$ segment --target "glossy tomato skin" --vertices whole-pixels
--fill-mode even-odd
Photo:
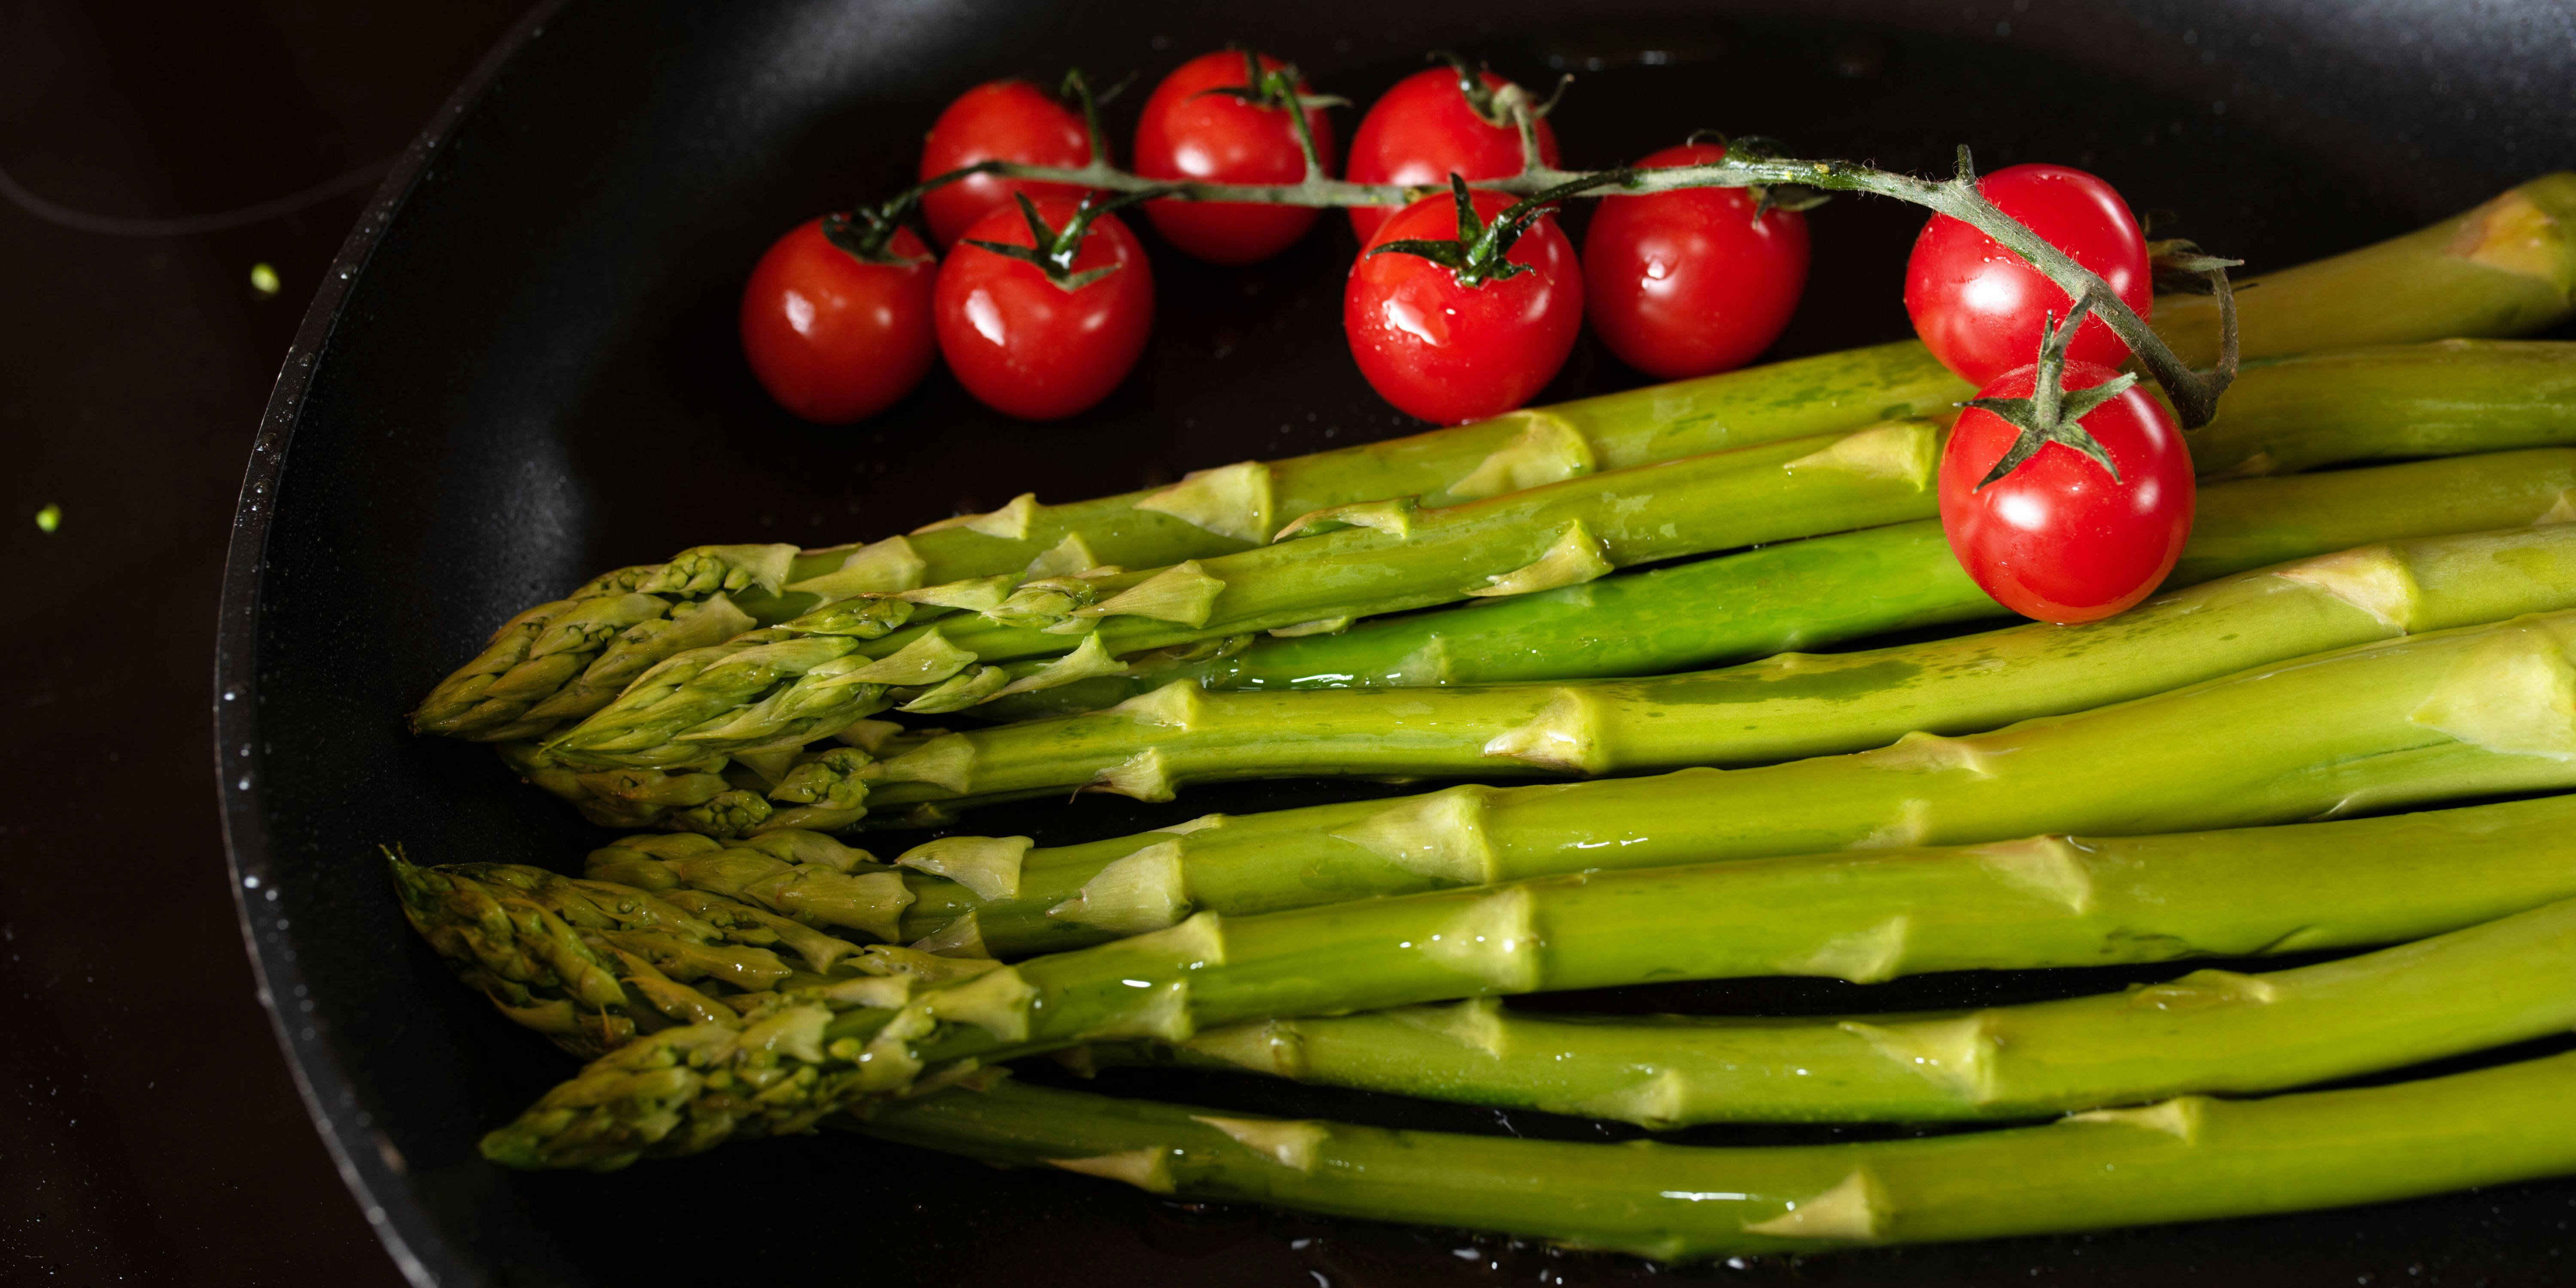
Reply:
[[[1183,64],[1159,84],[1142,109],[1134,146],[1134,170],[1147,178],[1238,183],[1294,183],[1304,176],[1305,163],[1293,120],[1284,109],[1255,107],[1235,98],[1206,91],[1246,84],[1245,57],[1237,51],[1207,54]],[[1181,251],[1201,260],[1226,265],[1250,264],[1273,257],[1303,236],[1321,214],[1317,208],[1265,204],[1197,202],[1167,199],[1148,203],[1144,209],[1159,233]],[[1317,106],[1305,112],[1322,163],[1328,174],[1337,161],[1336,139],[1326,110]],[[1261,55],[1264,70],[1278,70],[1280,61]]]
[[[1603,199],[1593,214],[1583,248],[1587,310],[1596,333],[1620,360],[1646,374],[1673,380],[1741,367],[1771,345],[1796,309],[1808,272],[1810,247],[1807,224],[1801,213],[1773,208],[1756,218],[1757,199],[1744,189],[1705,188]],[[1707,164],[1724,160],[1723,145],[1699,143],[1664,149],[1637,163],[1641,169]]]
[[[1027,420],[1052,420],[1084,411],[1106,397],[1131,370],[1145,346],[1154,313],[1151,266],[1134,234],[1112,214],[1092,224],[1072,267],[1077,274],[1115,263],[1118,269],[1075,290],[1062,290],[1036,266],[965,243],[979,241],[1029,246],[1033,236],[1017,208],[995,212],[966,229],[937,275],[933,314],[939,347],[956,377],[976,398],[1004,414]],[[1064,228],[1077,209],[1075,202],[1050,198],[1035,203],[1050,228]]]
[[[1948,216],[1935,215],[1919,235],[1908,263],[1904,301],[1920,337],[1938,360],[1965,379],[1981,385],[2036,360],[2045,318],[2065,315],[2070,298],[2029,264],[1979,231]],[[1979,190],[1999,208],[2105,280],[2119,298],[2143,319],[2152,313],[2152,274],[2142,230],[2117,192],[2098,177],[2067,167],[2026,163],[1996,171],[1980,180]],[[2114,367],[2130,355],[2126,347],[2099,317],[2087,319],[2070,347],[2068,359]]]
[[[2189,534],[2195,509],[2194,480],[2187,447],[2169,411],[2134,386],[2088,414],[2081,422],[2119,468],[2119,482],[2088,456],[2059,442],[2044,445],[2011,473],[1979,490],[1976,485],[2012,445],[2017,432],[2003,419],[1976,407],[1963,411],[1948,440],[1939,474],[1939,504],[1946,537],[1961,565],[1988,594],[2013,611],[2039,620],[2066,623],[2096,620],[2122,611],[2154,591],[2172,570]],[[2026,398],[2033,387],[2034,367],[2001,376],[1980,392],[1986,397]],[[2090,388],[2115,376],[2109,368],[2070,363],[2064,382],[2069,389]]]
[[[1354,133],[1346,178],[1353,182],[1415,186],[1445,186],[1453,172],[1471,181],[1512,176],[1522,169],[1521,143],[1516,130],[1488,125],[1469,105],[1453,68],[1442,66],[1423,70],[1399,82],[1373,104]],[[1365,246],[1392,214],[1384,208],[1354,207],[1349,212],[1352,229]],[[1556,139],[1551,127],[1543,117],[1535,126],[1542,158],[1551,167],[1559,161]],[[1511,83],[1490,72],[1479,72],[1483,85],[1498,89]]]
[[[1076,168],[1091,161],[1089,141],[1079,113],[1026,80],[998,80],[971,89],[947,106],[925,139],[918,175],[921,180],[986,160]],[[1013,209],[1012,191],[1078,201],[1084,191],[1076,186],[1003,179],[980,173],[925,194],[920,205],[935,238],[943,247],[953,245],[967,227],[997,209]]]
[[[897,229],[886,249],[910,264],[871,264],[829,242],[819,218],[799,226],[775,242],[753,268],[741,297],[738,325],[745,356],[756,377],[781,406],[804,419],[827,424],[849,423],[870,416],[905,397],[925,377],[936,355],[931,319],[936,262],[920,238],[908,229]]]
[[[1361,254],[1346,283],[1345,328],[1356,362],[1373,387],[1399,410],[1441,424],[1465,424],[1522,406],[1557,374],[1580,331],[1583,302],[1581,270],[1569,241],[1548,216],[1526,229],[1507,257],[1536,271],[1474,287],[1461,286],[1450,269],[1405,253]],[[1457,235],[1456,207],[1450,194],[1440,194],[1415,202],[1382,224],[1371,246],[1401,239],[1451,239]],[[1474,192],[1475,209],[1487,222],[1514,202],[1506,194]]]

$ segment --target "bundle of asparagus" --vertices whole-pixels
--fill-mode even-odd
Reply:
[[[741,1009],[629,1041],[485,1141],[487,1154],[522,1166],[616,1166],[646,1154],[690,1153],[734,1136],[802,1130],[820,1117],[1007,1058],[1119,1037],[1184,1042],[1225,1023],[1536,991],[1773,974],[1824,975],[1868,983],[1926,971],[2080,965],[2372,945],[2457,929],[2576,894],[2565,830],[2575,798],[2395,818],[2134,841],[2049,839],[1932,851],[1810,856],[1556,877],[1232,918],[1204,912],[1173,928],[1012,964],[944,962],[926,979],[918,952],[868,949],[848,978],[751,997]],[[2349,1058],[2472,1049],[2546,1032],[2576,999],[2563,972],[2537,971],[2528,990],[2500,990],[2441,1024],[2397,1025]],[[1890,1035],[1928,1096],[1992,1063],[1995,1032],[1974,1023]],[[473,940],[472,950],[443,949],[478,969],[566,937],[538,915],[538,933],[416,900],[425,934]],[[2470,937],[2464,953],[2491,964],[2565,940],[2576,916],[2560,909]],[[2259,1006],[2280,989],[2203,978],[2205,1003]],[[1656,1070],[1613,1091],[1641,1114],[1678,1090]],[[2423,858],[2427,842],[2451,851],[2438,865]],[[1850,1090],[1854,1108],[1876,1094],[1864,1083]],[[2180,1010],[2195,985],[2170,994]],[[2428,965],[2423,979],[2456,978]]]
[[[544,758],[581,769],[666,768],[804,745],[899,701],[905,710],[935,712],[1120,671],[1120,656],[1267,631],[1330,632],[1352,620],[1484,596],[1521,595],[1588,583],[1618,568],[1789,538],[1933,517],[1938,428],[1916,421],[1743,448],[1577,478],[1438,509],[1376,501],[1307,515],[1271,545],[1149,572],[1094,571],[1020,581],[1008,576],[838,602],[786,624],[678,655],[646,672],[603,709],[543,743]],[[2503,403],[2485,438],[2503,446],[2576,437],[2576,416],[2550,380],[2498,383],[2497,369],[2561,371],[2576,361],[2555,346],[2536,354],[2499,351],[2495,361],[2426,365],[2420,395],[2455,402],[2489,392]],[[2367,418],[2347,450],[2368,453],[2382,441]],[[962,611],[907,625],[918,601]],[[1015,680],[1000,664],[1023,658],[1053,658]],[[2338,458],[2326,434],[2307,434],[2313,457]],[[2289,362],[2266,370],[2296,384],[2307,368]],[[2279,420],[2308,425],[2288,410],[2311,405],[2286,399]]]
[[[1090,680],[1124,692],[1148,678],[1206,684],[1212,667],[1229,666],[1228,685],[1244,687],[1240,657],[1182,665],[1180,672],[1108,662],[1093,635],[1077,654],[1010,681],[1003,669],[973,665],[996,636],[1043,636],[1043,631],[931,625],[890,657],[867,663],[870,646],[843,636],[795,638],[767,631],[671,660],[582,726],[540,751],[504,745],[515,767],[614,826],[641,826],[663,818],[703,830],[836,825],[859,816],[852,752],[837,752],[831,822],[809,812],[772,823],[762,796],[800,805],[826,804],[811,782],[782,783],[785,765],[762,765],[876,711],[891,683],[909,679],[935,685],[911,706],[938,705],[937,695]],[[1314,685],[1365,677],[1422,683],[1459,679],[1449,659],[1464,658],[1467,672],[1652,671],[1895,627],[1971,619],[2000,610],[1961,573],[1929,519],[1789,545],[1504,600],[1493,608],[1399,618],[1341,637],[1292,639],[1282,659]],[[2564,475],[2556,458],[2510,455],[2306,478],[2251,480],[2210,488],[2177,583],[2368,539],[2527,522],[2555,511]],[[2530,345],[2493,349],[2472,363],[2446,351],[2426,366],[2450,381],[2417,387],[2421,398],[2475,404],[2493,417],[2444,435],[2443,445],[2497,448],[2576,435],[2575,402],[2552,392],[2576,367],[2576,348]],[[1519,512],[1579,501],[1564,489],[1594,489],[1591,502],[1645,525],[1662,505],[1627,505],[1605,474],[1524,494]],[[2379,420],[2363,416],[2306,439],[2310,460],[2375,450]],[[1351,575],[1336,560],[1289,562],[1292,546],[1272,546],[1274,570],[1296,585],[1330,585]],[[1439,555],[1441,544],[1418,534],[1397,547],[1408,560]],[[728,758],[749,758],[757,783],[721,779]],[[2525,403],[2488,389],[2499,374],[2518,374]],[[1564,639],[1620,642],[1586,649],[1550,647]],[[688,813],[730,792],[728,807]],[[1548,530],[1513,518],[1504,531]],[[1739,505],[1727,522],[1759,521]],[[885,801],[933,799],[899,792]],[[2246,441],[2282,443],[2279,432]],[[1372,567],[1382,586],[1392,569]]]
[[[524,613],[421,708],[420,729],[496,741],[520,772],[608,823],[670,827],[595,850],[582,880],[510,865],[392,866],[408,919],[502,1013],[593,1063],[483,1143],[509,1166],[603,1168],[836,1121],[890,1140],[1122,1179],[1151,1191],[1461,1224],[1667,1257],[2052,1230],[2353,1202],[2576,1169],[2564,1144],[2528,1139],[2566,1088],[2566,1057],[2392,1087],[2218,1102],[2517,1043],[2576,1023],[2576,794],[2326,823],[2308,820],[2576,786],[2576,351],[2443,337],[2514,335],[2568,314],[2576,176],[2550,176],[2433,230],[2274,277],[2245,301],[2246,374],[2195,443],[2201,522],[2169,593],[2088,627],[2032,626],[1816,658],[1779,649],[1992,615],[1925,520],[1945,405],[1965,392],[1906,344],[1549,409],[1344,453],[1205,471],[1169,489],[1062,507],[1013,505],[856,549],[702,548]],[[1047,1052],[1079,1064],[1172,1063],[1668,1127],[1708,1121],[1985,1120],[2074,1111],[2059,1125],[1899,1143],[1755,1150],[1552,1145],[1252,1119],[1003,1081],[1001,1062]],[[2131,993],[1982,1011],[1784,1021],[1545,1018],[1495,1000],[1538,991],[1770,974],[1846,978],[2374,948],[2363,957],[2261,973],[2203,971]],[[1679,768],[1659,777],[1438,793],[1194,822],[1084,846],[947,835],[883,863],[826,835],[867,815],[1090,787],[1161,800],[1187,781],[1286,774],[1583,775]],[[890,707],[1055,718],[947,735],[866,718]],[[2189,357],[2215,353],[2215,305],[2160,301],[2160,328]],[[1769,542],[1784,543],[1650,572],[1614,569]],[[2449,458],[2296,477],[2252,477],[2419,455]]]
[[[1667,1153],[1736,1207],[1640,1210],[1634,1199],[1666,1182],[1633,1148],[1522,1144],[1233,1117],[992,1082],[971,1054],[1040,1049],[1073,1034],[1146,1034],[1275,1072],[1284,1046],[1306,1076],[1670,1124],[1714,1118],[1995,1117],[2193,1092],[2266,1090],[2515,1041],[2565,1027],[2576,1000],[2566,968],[2576,943],[2569,837],[2576,797],[2409,816],[2129,840],[2055,838],[1942,852],[1804,858],[1541,881],[1190,926],[1010,968],[875,948],[858,957],[875,970],[769,997],[729,994],[743,1016],[646,974],[629,981],[689,1021],[625,1047],[486,1144],[493,1155],[521,1163],[615,1165],[635,1153],[701,1149],[732,1132],[796,1128],[832,1106],[861,1107],[860,1131],[1010,1162],[1056,1164],[1165,1192],[1355,1211],[1322,1158],[1383,1161],[1372,1149],[1436,1155],[1443,1186],[1400,1171],[1401,1215],[1667,1256],[2042,1230],[2360,1201],[2560,1171],[2576,1158],[2486,1147],[2519,1104],[2496,1087],[2545,1067],[2241,1107],[2200,1098],[2070,1118],[2132,1129],[2074,1146],[2080,1166],[2135,1162],[2126,1179],[2069,1208],[2015,1198],[1974,1228],[1947,1224],[1916,1198],[1988,1183],[1974,1168],[2015,1160],[2063,1162],[2070,1126],[1958,1138],[1910,1167],[1934,1143]],[[2252,976],[2206,971],[2132,994],[1950,1016],[1729,1026],[1696,1043],[1631,1023],[1542,1036],[1486,1010],[1192,1031],[1223,1015],[1333,1011],[1405,997],[1477,995],[1788,968],[1878,978],[1881,972],[2311,949],[2405,938],[2471,927],[2339,964]],[[415,918],[465,972],[516,959],[533,983],[592,977],[553,946],[582,938],[546,909],[644,908],[641,893],[596,886],[571,899],[549,874],[490,868],[403,875]],[[2395,1114],[2415,1129],[2387,1144],[2411,1180],[2361,1188],[2273,1170],[2259,1190],[2207,1184],[2233,1172],[2234,1125],[2324,1099],[2336,1110],[2300,1126],[2324,1143],[2338,1128]],[[1933,913],[1904,961],[1857,964],[1837,948],[1894,900]],[[919,1098],[889,1098],[887,1032],[906,1030],[919,1056],[951,1052],[927,1081],[969,1086]],[[1494,1209],[1466,1197],[1572,1176],[1608,1204]],[[514,918],[415,894],[439,882],[498,891]],[[2480,1149],[2477,1164],[2429,1170],[2422,1149],[2437,1142]],[[1651,1059],[1622,1062],[1617,1046],[1652,1037]],[[1862,1192],[1819,1203],[1857,1172]],[[1802,1187],[1777,1178],[1832,1172]]]

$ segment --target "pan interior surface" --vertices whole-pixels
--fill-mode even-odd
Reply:
[[[416,862],[509,861],[571,869],[599,834],[511,777],[485,747],[409,736],[401,715],[502,620],[599,572],[708,541],[864,541],[1034,490],[1049,501],[1112,493],[1234,460],[1308,452],[1415,430],[1364,385],[1343,347],[1339,298],[1353,243],[1337,218],[1274,262],[1236,270],[1194,264],[1153,240],[1157,338],[1120,392],[1073,420],[1028,426],[983,410],[942,373],[894,411],[853,429],[806,426],[771,407],[739,359],[734,297],[752,260],[791,224],[907,185],[923,130],[957,91],[1000,75],[1154,76],[1234,39],[1298,61],[1319,89],[1365,104],[1434,48],[1454,48],[1532,86],[1577,76],[1554,121],[1569,166],[1629,161],[1701,127],[1783,138],[1802,153],[1940,173],[1965,141],[1985,167],[2048,159],[2094,169],[2183,234],[2262,271],[2404,231],[2576,157],[2576,118],[2564,113],[2576,51],[2543,4],[2412,11],[2205,3],[1956,6],[1915,4],[1550,6],[1511,0],[1387,9],[1334,0],[1271,8],[783,0],[715,6],[582,0],[540,14],[457,101],[358,232],[287,367],[244,493],[218,678],[227,815],[251,944],[321,1126],[375,1223],[416,1280],[445,1283],[790,1282],[1621,1283],[1671,1277],[1637,1262],[1433,1231],[1169,1202],[1077,1177],[1012,1173],[829,1133],[596,1175],[522,1175],[482,1164],[473,1144],[568,1071],[565,1058],[456,985],[403,925],[376,852],[400,844]],[[2294,1218],[1751,1265],[1752,1273],[1840,1280],[2278,1283],[2337,1270],[2404,1280],[2408,1265],[2554,1265],[2571,1187],[2557,1185]],[[1901,265],[1921,216],[1911,207],[1845,197],[1816,212],[1812,285],[1775,359],[1902,337]],[[1645,990],[1586,1000],[1612,1009],[1809,1011],[1969,1005],[2114,988],[2153,971],[1927,979],[1873,992],[1774,981]],[[1243,1110],[1436,1129],[1602,1138],[1594,1124],[1174,1072],[1127,1071],[1101,1085]],[[1168,806],[1102,799],[984,811],[969,826],[1063,844],[1191,817],[1336,799],[1367,788],[1288,782],[1196,790]],[[1587,337],[1542,402],[1645,384]],[[1836,1137],[1751,1129],[1690,1133],[1707,1143]],[[1108,109],[1110,138],[1128,137],[1141,91]]]

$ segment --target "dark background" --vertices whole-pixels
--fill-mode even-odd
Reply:
[[[398,6],[323,0],[200,0],[190,3],[0,2],[0,168],[24,191],[71,212],[148,222],[234,211],[356,174],[345,194],[230,231],[140,237],[71,229],[0,201],[0,560],[16,577],[0,622],[0,1161],[0,1283],[400,1284],[315,1136],[254,990],[227,884],[208,746],[216,600],[232,512],[258,419],[305,305],[388,161],[526,8],[522,0],[457,0]],[[265,300],[250,285],[255,262],[273,265],[282,289]],[[32,518],[47,503],[63,507],[59,531],[43,535]]]

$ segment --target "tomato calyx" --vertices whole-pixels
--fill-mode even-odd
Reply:
[[[2004,478],[2050,443],[2062,444],[2084,454],[2108,472],[2115,483],[2124,481],[2105,449],[2080,423],[2081,418],[2137,384],[2137,374],[2125,372],[2092,387],[2069,391],[2063,384],[2066,348],[2090,309],[2090,299],[2078,296],[2063,320],[2051,319],[2044,325],[2043,338],[2029,398],[1972,398],[1960,405],[1987,411],[2017,429],[2015,441],[1971,491],[1977,491]]]
[[[1117,271],[1123,265],[1112,263],[1077,272],[1071,267],[1078,257],[1085,237],[1099,218],[1121,208],[1174,193],[1175,189],[1164,187],[1124,193],[1104,201],[1096,199],[1097,194],[1085,195],[1062,229],[1051,228],[1030,199],[1023,193],[1012,194],[1029,228],[1034,244],[1029,246],[967,238],[962,243],[1035,266],[1059,289],[1071,294]]]
[[[1305,183],[1324,179],[1328,176],[1307,112],[1319,108],[1352,105],[1350,100],[1338,96],[1309,94],[1301,91],[1302,73],[1292,62],[1265,71],[1257,52],[1247,47],[1240,49],[1245,65],[1245,84],[1213,87],[1194,94],[1190,97],[1227,96],[1255,109],[1289,111],[1291,123],[1305,161]]]
[[[1554,203],[1580,193],[1625,182],[1629,172],[1614,171],[1566,183],[1530,196],[1499,212],[1489,224],[1477,215],[1467,181],[1454,173],[1450,176],[1460,235],[1455,239],[1396,239],[1368,250],[1370,256],[1391,253],[1414,255],[1449,269],[1460,286],[1475,288],[1533,271],[1529,266],[1510,260],[1507,256],[1524,232],[1541,217],[1553,211]]]
[[[1294,64],[1283,63],[1275,69],[1263,70],[1257,53],[1247,47],[1240,49],[1246,68],[1245,84],[1213,87],[1193,93],[1192,98],[1219,96],[1232,98],[1248,106],[1265,110],[1313,109],[1322,107],[1351,106],[1351,101],[1339,96],[1304,93],[1299,88],[1303,75]]]
[[[1489,69],[1481,63],[1471,67],[1463,56],[1449,50],[1434,50],[1427,55],[1427,61],[1447,62],[1457,74],[1459,90],[1472,112],[1487,125],[1499,129],[1519,128],[1526,135],[1534,123],[1554,110],[1573,78],[1570,74],[1561,76],[1557,85],[1545,101],[1534,100],[1519,84],[1507,81],[1500,87],[1487,86],[1481,77]]]

